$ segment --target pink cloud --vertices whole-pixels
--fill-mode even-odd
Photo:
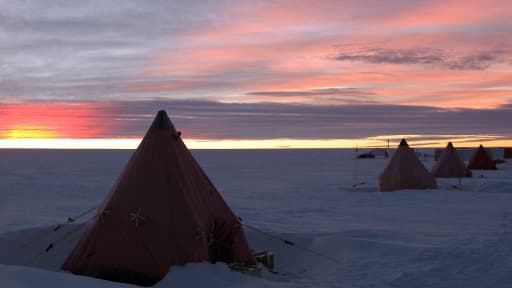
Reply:
[[[224,87],[215,98],[233,101],[265,101],[311,103],[329,103],[330,99],[314,95],[287,97],[266,95],[250,96],[250,92],[261,91],[321,89],[343,87],[371,89],[373,100],[381,103],[477,107],[494,107],[506,103],[510,95],[509,91],[491,92],[494,86],[489,83],[508,81],[512,70],[512,41],[503,35],[511,32],[500,30],[512,13],[508,1],[474,2],[417,1],[406,2],[394,1],[384,4],[347,3],[336,1],[324,1],[314,5],[290,1],[261,3],[239,2],[223,11],[215,23],[198,28],[174,41],[171,49],[163,49],[149,57],[150,65],[141,75],[169,77],[168,82],[130,85],[125,91],[185,91],[199,87]],[[360,53],[346,55],[347,51]],[[501,27],[494,32],[493,26]],[[482,84],[473,89],[475,83]]]
[[[442,1],[438,0],[429,2],[424,1],[423,4],[416,9],[412,9],[404,12],[383,23],[385,28],[395,27],[434,26],[456,26],[490,24],[504,24],[499,22],[505,17],[509,17],[512,10],[512,3],[506,0],[484,1]]]

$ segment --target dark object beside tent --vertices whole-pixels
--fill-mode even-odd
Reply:
[[[358,155],[358,158],[370,158],[383,157],[388,158],[389,155],[386,149],[378,148],[376,148],[366,153],[361,153],[363,154]]]

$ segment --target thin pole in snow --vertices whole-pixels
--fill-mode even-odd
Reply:
[[[357,178],[358,162],[358,153],[357,155],[358,150],[358,146],[356,144],[355,152],[355,156],[354,173],[354,180],[352,188],[354,188],[358,186],[357,183]]]

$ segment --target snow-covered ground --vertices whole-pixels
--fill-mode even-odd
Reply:
[[[500,164],[498,171],[474,171],[474,179],[464,179],[462,192],[455,188],[459,181],[452,179],[438,179],[439,190],[407,190],[391,193],[377,193],[377,178],[387,159],[357,159],[357,178],[353,150],[266,150],[236,151],[192,151],[230,206],[246,223],[298,244],[293,247],[251,230],[247,234],[252,247],[259,250],[272,250],[276,255],[276,273],[263,272],[261,279],[230,272],[224,264],[191,264],[184,267],[173,267],[170,272],[156,287],[318,287],[512,287],[512,162]],[[93,207],[102,200],[130,155],[131,151],[25,151],[0,150],[0,287],[129,287],[129,285],[73,275],[57,270],[78,238],[82,227],[81,223],[66,225],[56,231],[51,231],[56,225]],[[335,262],[306,250],[311,250],[339,260]],[[56,244],[49,252],[43,251],[51,242]],[[426,158],[425,165],[431,168],[433,159]]]

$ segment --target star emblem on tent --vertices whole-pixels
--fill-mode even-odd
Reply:
[[[139,223],[139,221],[144,221],[145,219],[146,218],[141,215],[141,208],[138,208],[137,212],[135,213],[133,212],[129,214],[131,218],[130,221],[131,222],[135,222],[135,227],[138,227]]]

